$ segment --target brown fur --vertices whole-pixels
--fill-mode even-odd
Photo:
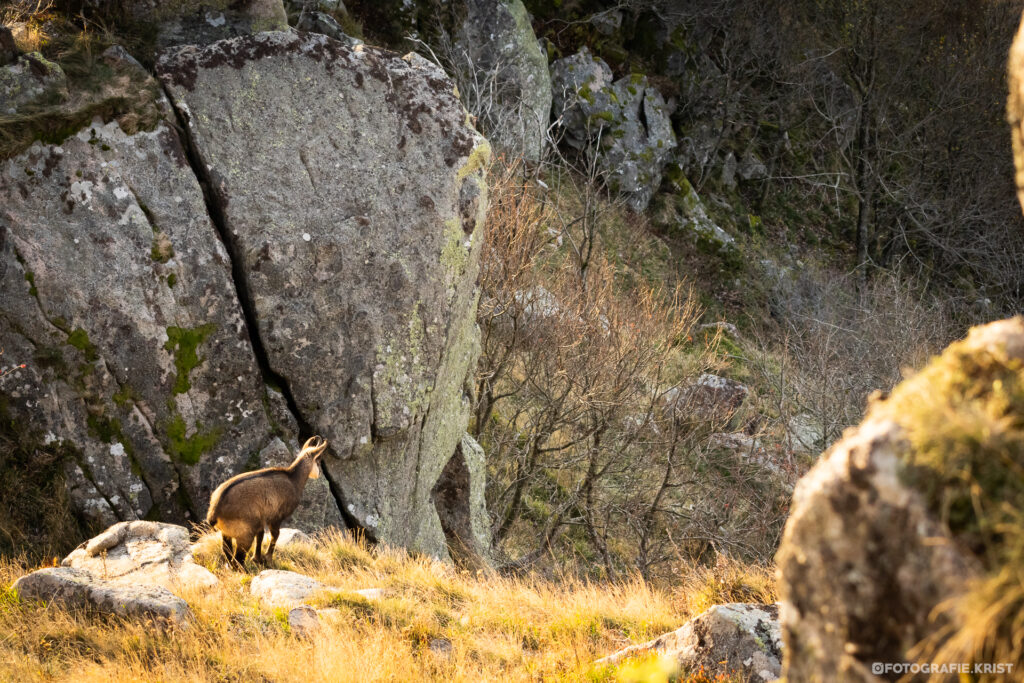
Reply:
[[[282,522],[290,516],[299,504],[307,479],[319,477],[319,461],[328,444],[320,436],[309,438],[290,466],[266,468],[237,475],[222,483],[212,494],[206,522],[221,531],[224,553],[228,560],[241,566],[250,547],[256,540],[255,561],[259,564],[269,563],[272,559]],[[263,533],[268,529],[271,535],[271,541],[264,561],[262,554]]]

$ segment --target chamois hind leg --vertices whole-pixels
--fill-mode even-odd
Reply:
[[[280,531],[280,522],[270,524],[270,542],[267,553],[267,559],[268,565],[272,560],[278,538]]]
[[[262,548],[264,537],[264,528],[260,527],[256,533],[254,562],[258,565],[264,565],[264,559],[262,553]]]
[[[244,534],[240,535],[235,538],[236,547],[235,548],[235,561],[239,567],[244,567],[245,559],[249,549],[253,543],[255,532],[251,530],[247,530]]]

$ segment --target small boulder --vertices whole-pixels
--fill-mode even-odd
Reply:
[[[252,581],[250,585],[250,593],[269,605],[277,607],[296,607],[306,602],[311,596],[325,588],[323,584],[310,577],[296,572],[281,570],[262,570]]]
[[[90,572],[70,567],[58,567],[39,570],[18,579],[11,587],[22,600],[34,599],[58,603],[70,608],[92,608],[104,613],[133,618],[156,618],[179,624],[187,621],[191,612],[186,602],[163,587],[149,584],[126,585],[96,578]]]
[[[615,664],[626,658],[652,653],[656,653],[675,660],[683,671],[692,672],[702,667],[708,672],[728,674],[739,671],[744,681],[773,681],[781,676],[782,640],[778,617],[778,607],[774,605],[732,603],[715,606],[691,620],[678,629],[646,643],[627,647],[598,661],[597,664]]]
[[[134,585],[155,585],[171,589],[184,588],[208,589],[218,584],[218,579],[210,571],[194,562],[188,532],[183,526],[150,521],[119,522],[77,548],[62,561],[62,566],[87,571],[98,579],[114,584]]]
[[[294,528],[281,528],[277,542],[277,547],[285,547],[294,544],[312,544],[312,538],[302,531]]]
[[[292,633],[300,637],[308,636],[320,628],[320,621],[317,610],[309,605],[300,605],[289,610],[287,620]]]

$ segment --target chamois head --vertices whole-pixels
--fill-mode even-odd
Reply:
[[[328,442],[319,436],[313,436],[307,440],[296,458],[296,463],[304,458],[309,458],[312,463],[309,475],[309,479],[317,479],[320,475],[320,459],[328,444]]]

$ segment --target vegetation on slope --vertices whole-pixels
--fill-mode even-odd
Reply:
[[[249,593],[250,574],[231,571],[221,562],[219,537],[203,536],[198,556],[222,581],[207,593],[186,594],[196,619],[184,628],[166,628],[18,600],[8,589],[0,595],[0,680],[165,681],[452,680],[627,680],[654,668],[627,663],[623,672],[593,668],[592,661],[625,645],[644,641],[672,629],[709,603],[732,599],[773,601],[772,581],[764,572],[750,573],[730,564],[695,575],[689,588],[668,594],[633,576],[613,584],[593,584],[569,578],[558,582],[474,573],[384,547],[371,548],[340,534],[325,534],[311,545],[297,544],[277,549],[277,567],[305,573],[332,587],[315,601],[338,610],[335,618],[323,617],[321,630],[304,637],[290,631],[285,610],[263,607]],[[8,586],[26,567],[7,559],[0,566],[0,585]],[[383,588],[383,598],[369,601],[352,592],[364,588]]]

